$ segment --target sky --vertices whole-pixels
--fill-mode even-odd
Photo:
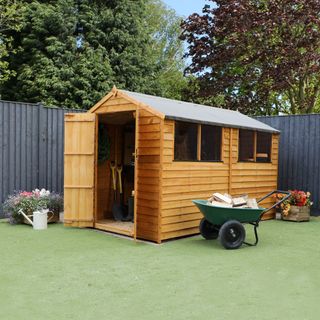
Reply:
[[[174,9],[175,9],[178,14],[183,16],[186,17],[195,12],[200,13],[202,12],[202,7],[203,9],[204,5],[209,3],[211,3],[205,0],[163,0],[168,6]]]

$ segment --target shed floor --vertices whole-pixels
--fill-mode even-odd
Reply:
[[[112,232],[129,236],[133,236],[134,234],[134,223],[132,222],[128,222],[116,221],[112,219],[106,219],[102,220],[98,220],[95,224],[95,228],[101,230]]]

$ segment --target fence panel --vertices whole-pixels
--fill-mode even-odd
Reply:
[[[31,190],[37,187],[44,188],[58,192],[63,192],[63,171],[64,129],[64,114],[67,112],[84,112],[79,110],[73,110],[53,108],[48,108],[38,104],[3,101],[0,100],[0,201],[1,205],[8,195],[17,190]],[[2,215],[2,207],[0,204],[0,218]]]
[[[295,115],[281,116],[257,117],[257,119],[281,131],[279,150],[279,168],[278,185],[280,189],[288,190],[289,189],[298,189],[312,192],[312,199],[314,203],[313,210],[314,213],[320,213],[320,141],[320,114],[311,114],[309,115]]]

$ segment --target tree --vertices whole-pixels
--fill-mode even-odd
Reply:
[[[16,76],[2,86],[2,94],[4,98],[32,102],[42,102],[48,105],[52,105],[73,108],[88,108],[103,95],[112,86],[112,70],[109,63],[107,51],[101,45],[89,43],[86,39],[79,43],[77,28],[80,14],[73,0],[60,0],[56,1],[33,1],[26,5],[23,20],[23,25],[20,31],[15,33],[13,46],[22,49],[9,58],[10,66],[16,71]]]
[[[269,114],[277,112],[308,113],[315,111],[319,103],[320,83],[320,2],[316,0],[217,0],[214,5],[205,7],[202,15],[196,14],[191,15],[182,25],[183,31],[183,37],[189,44],[188,55],[193,59],[188,71],[192,74],[196,75],[199,82],[199,95],[203,98],[222,94],[225,107],[253,114]]]
[[[180,38],[181,30],[180,24],[182,20],[173,9],[168,8],[161,0],[149,0],[147,7],[148,16],[147,14],[146,24],[150,29],[151,40],[151,45],[149,48],[149,55],[154,62],[153,63],[156,67],[155,77],[153,87],[154,88],[152,93],[161,96],[181,100],[183,91],[186,89],[187,84],[187,80],[184,76],[183,71],[185,67],[184,54],[184,45]]]
[[[20,31],[15,33],[13,46],[22,50],[8,58],[11,68],[16,71],[16,76],[4,84],[0,90],[5,99],[35,102],[41,101],[46,104],[74,108],[88,108],[109,91],[113,85],[129,90],[172,97],[181,91],[183,80],[183,68],[180,62],[182,43],[179,39],[179,19],[163,6],[159,17],[155,6],[162,4],[157,0],[117,0],[106,1],[80,0],[34,1],[25,1],[26,9],[23,18],[23,25]],[[153,13],[157,13],[157,18],[151,22]],[[167,43],[164,38],[168,36]]]
[[[13,31],[18,31],[21,27],[21,20],[20,18],[22,13],[23,7],[19,5],[16,1],[0,0],[0,85],[7,80],[14,73],[9,68],[9,63],[5,60],[9,55],[10,53],[14,53],[11,44],[13,39],[9,34]]]

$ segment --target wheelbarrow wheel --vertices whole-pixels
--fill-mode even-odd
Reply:
[[[207,240],[210,240],[217,239],[219,234],[219,228],[211,223],[209,221],[204,218],[203,218],[200,223],[199,227],[201,235]]]
[[[220,242],[224,248],[229,249],[238,249],[242,244],[244,240],[246,235],[244,226],[238,221],[236,220],[232,220],[225,222],[221,227],[219,233],[219,238]]]

